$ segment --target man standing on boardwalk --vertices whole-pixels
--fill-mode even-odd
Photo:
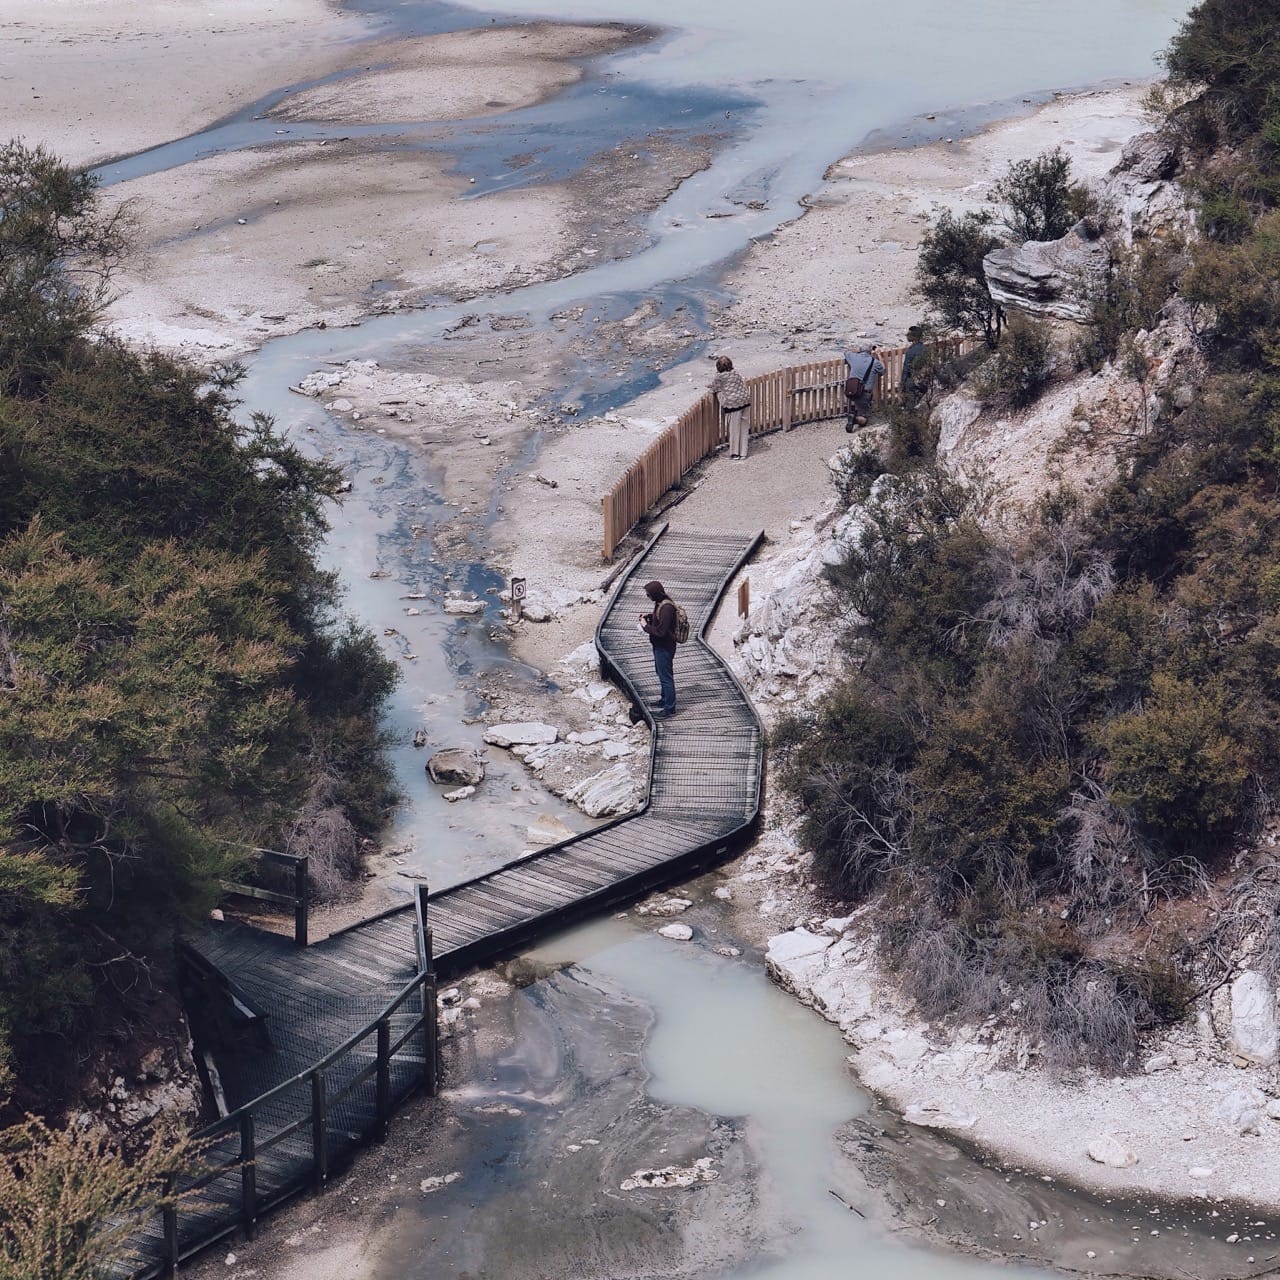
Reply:
[[[654,662],[660,689],[660,703],[654,714],[659,717],[668,717],[676,710],[676,696],[673,665],[677,643],[676,636],[677,613],[675,604],[667,595],[662,583],[653,579],[644,586],[645,593],[654,605],[653,612],[641,615],[640,626],[648,635],[653,649]]]

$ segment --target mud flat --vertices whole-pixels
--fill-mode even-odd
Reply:
[[[31,144],[42,143],[72,165],[91,165],[195,132],[283,85],[328,74],[349,62],[351,43],[369,38],[369,24],[329,0],[43,0],[0,0],[0,113],[6,121],[6,135],[17,134]]]

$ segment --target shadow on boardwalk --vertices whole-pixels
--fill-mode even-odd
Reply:
[[[196,1036],[213,1058],[229,1115],[208,1129],[211,1162],[223,1168],[186,1204],[145,1224],[120,1275],[152,1276],[239,1229],[251,1233],[259,1215],[298,1192],[323,1186],[330,1170],[383,1131],[392,1108],[434,1071],[434,979],[454,977],[568,925],[726,858],[756,823],[762,792],[763,731],[746,693],[702,637],[729,580],[757,547],[763,535],[663,530],[653,538],[619,582],[604,611],[596,636],[602,666],[646,713],[659,695],[648,638],[636,628],[636,617],[650,608],[642,583],[658,577],[689,615],[692,637],[678,654],[679,712],[653,726],[648,798],[641,811],[428,897],[424,914],[434,947],[434,973],[419,946],[426,942],[413,905],[393,909],[308,947],[239,924],[210,925],[188,940],[189,1005]]]

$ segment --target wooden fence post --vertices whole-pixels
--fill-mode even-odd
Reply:
[[[384,1017],[377,1024],[376,1114],[377,1120],[376,1136],[379,1142],[385,1141],[388,1133],[391,1112],[390,1093],[390,1026],[389,1019]]]
[[[796,368],[792,366],[785,369],[782,393],[781,418],[781,429],[785,434],[792,429],[794,391],[796,380]]]
[[[428,929],[425,936],[426,966],[424,971],[423,1000],[424,1032],[423,1036],[424,1068],[423,1082],[425,1091],[430,1098],[438,1095],[439,1086],[437,983],[434,962],[432,932]]]
[[[295,943],[302,947],[308,946],[308,881],[309,859],[308,855],[302,855],[295,864],[294,873],[295,918]]]
[[[325,1079],[323,1071],[317,1070],[311,1075],[312,1109],[313,1184],[314,1192],[322,1192],[326,1186],[328,1173],[327,1107]]]
[[[240,1119],[240,1154],[241,1176],[241,1222],[246,1238],[250,1240],[255,1238],[257,1217],[256,1150],[254,1117],[252,1111],[246,1111]]]

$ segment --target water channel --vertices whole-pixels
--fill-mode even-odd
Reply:
[[[371,131],[394,137],[395,145],[447,150],[477,180],[472,197],[554,179],[619,139],[662,127],[691,136],[715,128],[720,141],[710,166],[681,184],[649,220],[641,250],[574,276],[482,300],[486,311],[524,314],[536,327],[575,302],[625,315],[642,301],[698,306],[716,297],[718,275],[749,243],[794,218],[830,163],[859,145],[949,136],[1061,89],[1153,74],[1153,57],[1187,9],[1186,0],[918,0],[899,10],[835,0],[703,0],[695,12],[680,0],[504,0],[503,11],[418,0],[358,0],[354,5],[383,33],[420,34],[501,20],[508,15],[643,22],[666,28],[663,38],[595,64],[585,82],[549,103],[477,125],[421,123]],[[832,1196],[833,1133],[872,1105],[848,1075],[839,1033],[768,985],[756,958],[727,959],[702,946],[676,947],[627,922],[612,921],[572,933],[541,952],[558,972],[521,993],[532,1034],[493,1068],[492,1080],[529,1076],[532,1043],[567,1043],[571,1027],[570,996],[590,990],[596,1026],[615,1020],[640,1028],[629,1057],[640,1094],[654,1106],[730,1118],[745,1136],[750,1178],[768,1185],[776,1224],[765,1254],[713,1265],[703,1274],[755,1280],[822,1280],[839,1275],[894,1280],[1019,1274],[1008,1267],[911,1247]],[[271,412],[283,430],[347,464],[354,486],[329,538],[328,555],[348,586],[347,606],[401,658],[414,652],[390,717],[403,742],[396,759],[407,797],[397,833],[417,843],[406,867],[442,886],[511,856],[517,817],[475,805],[461,818],[421,785],[422,758],[407,742],[423,719],[476,742],[474,686],[495,671],[534,681],[507,653],[492,608],[479,619],[450,619],[435,604],[446,581],[483,592],[498,585],[478,544],[469,558],[432,556],[431,528],[445,518],[426,460],[378,435],[347,433],[316,404],[290,397],[287,388],[327,362],[372,358],[388,363],[425,362],[474,301],[370,319],[354,329],[308,332],[270,342],[252,358],[241,390],[246,410]],[[399,1212],[383,1223],[384,1276],[507,1275],[447,1261],[435,1245],[445,1218],[504,1223],[494,1208],[507,1179],[530,1176],[508,1153],[531,1140],[529,1121],[508,1124],[494,1141],[507,1155],[477,1149],[466,1191]],[[1030,1189],[1012,1210],[1063,1223],[1099,1256],[1090,1271],[1142,1273],[1126,1212],[1103,1229],[1096,1202]],[[256,119],[267,101],[202,134],[105,168],[108,181],[180,165],[202,153],[281,140]],[[627,372],[584,369],[573,393],[594,413],[622,404],[657,375],[639,365]],[[556,1136],[571,1131],[572,1111],[563,1097],[545,1122]],[[529,1253],[520,1275],[559,1274]],[[1194,1274],[1203,1253],[1187,1245],[1184,1274]],[[1225,1258],[1214,1258],[1213,1274],[1237,1274]],[[295,137],[324,136],[321,128],[299,124]],[[475,1190],[482,1166],[490,1194]],[[992,1174],[991,1195],[1010,1180]]]

